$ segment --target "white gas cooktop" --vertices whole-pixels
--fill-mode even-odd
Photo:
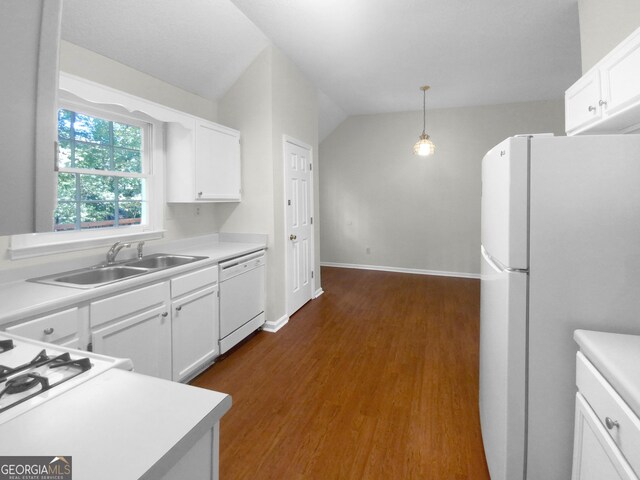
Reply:
[[[113,358],[93,353],[71,349],[0,332],[0,425],[71,389],[112,368],[132,370],[133,366],[130,360]]]

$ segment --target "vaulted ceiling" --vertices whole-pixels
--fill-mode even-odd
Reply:
[[[580,76],[580,49],[577,0],[322,0],[135,0],[64,0],[62,38],[214,101],[222,96],[265,46],[271,42],[283,51],[321,91],[321,130],[347,115],[416,110],[421,108],[420,85],[431,84],[428,101],[429,108],[465,106],[561,98],[564,90]]]

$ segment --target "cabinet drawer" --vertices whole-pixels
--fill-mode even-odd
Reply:
[[[79,325],[79,309],[76,307],[29,321],[7,328],[6,332],[41,341],[50,342],[56,342],[57,340],[72,336],[77,334]]]
[[[591,363],[579,352],[577,356],[577,364],[576,379],[579,391],[586,400],[612,440],[617,446],[637,475],[640,470],[640,426],[640,420]],[[618,423],[618,426],[613,426],[610,430],[607,426],[607,418]]]
[[[168,298],[168,282],[161,283],[138,289],[91,303],[90,312],[91,326],[93,327],[114,320],[118,318],[151,308],[164,303]]]
[[[216,283],[218,280],[218,267],[216,266],[209,267],[182,275],[171,280],[171,292],[172,298],[180,296],[197,289]]]

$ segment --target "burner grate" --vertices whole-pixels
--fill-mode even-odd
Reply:
[[[29,362],[12,369],[8,367],[0,366],[0,383],[6,382],[5,387],[0,393],[0,399],[5,395],[21,393],[25,392],[35,387],[39,384],[41,388],[30,394],[20,398],[4,407],[0,409],[1,413],[50,389],[70,380],[92,368],[92,365],[89,358],[85,358],[71,359],[70,354],[66,352],[55,357],[50,357],[46,354],[46,350],[42,350],[34,359]],[[34,369],[43,366],[52,369],[67,367],[76,368],[76,372],[54,383],[50,384],[49,379],[45,376],[39,373],[33,372],[26,372],[22,374],[8,378],[12,375],[23,371],[27,369]]]
[[[5,340],[0,340],[0,353],[3,353],[10,350],[14,348],[14,344],[12,339],[9,339]]]
[[[7,379],[7,377],[16,373],[32,368],[36,368],[47,363],[52,359],[46,355],[46,350],[43,349],[39,354],[34,357],[31,361],[19,366],[15,367],[7,367],[0,364],[0,384]],[[68,353],[62,355],[65,355],[68,357]]]

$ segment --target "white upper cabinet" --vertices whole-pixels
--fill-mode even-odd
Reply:
[[[167,203],[216,202],[237,202],[241,200],[241,175],[240,132],[218,124],[194,117],[192,128],[185,128],[183,124],[167,123]]]
[[[565,92],[565,124],[567,135],[573,135],[587,133],[628,133],[640,130],[640,27],[606,56]]]
[[[593,124],[602,119],[603,103],[601,95],[600,70],[591,70],[580,79],[569,89],[565,92],[565,113],[566,131],[568,134],[586,126]]]

